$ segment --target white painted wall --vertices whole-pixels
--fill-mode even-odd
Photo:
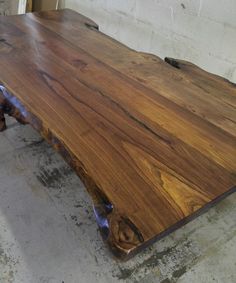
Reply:
[[[191,61],[211,72],[218,74],[236,82],[236,0],[62,0],[60,5],[74,9],[94,20],[100,26],[100,30],[108,34],[129,46],[135,49],[156,54],[163,58],[167,56],[179,58]]]
[[[24,14],[26,11],[26,7],[27,1],[25,0],[19,0],[18,3],[19,1],[18,6],[18,14]]]
[[[0,15],[10,15],[17,14],[18,6],[18,0],[0,0]]]

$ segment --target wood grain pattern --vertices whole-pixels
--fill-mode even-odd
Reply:
[[[89,19],[70,10],[43,12],[11,17],[0,17],[0,58],[2,93],[0,97],[0,129],[5,130],[4,114],[11,114],[21,122],[30,124],[38,130],[45,139],[55,147],[75,170],[83,181],[93,199],[95,215],[103,236],[115,253],[121,257],[130,256],[154,240],[158,239],[186,222],[224,196],[235,191],[236,179],[236,89],[235,85],[217,76],[207,73],[191,63],[169,58],[164,61],[156,56],[134,51],[100,32],[97,25]]]

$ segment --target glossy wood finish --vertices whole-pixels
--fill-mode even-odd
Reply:
[[[93,200],[95,215],[103,236],[117,256],[130,256],[154,240],[158,239],[186,222],[221,198],[234,191],[236,183],[236,86],[224,79],[208,73],[187,62],[166,58],[166,62],[156,56],[134,51],[98,31],[98,26],[90,20],[70,10],[63,10],[0,18],[0,79],[2,87],[0,118],[6,113],[6,101],[20,121],[24,123],[28,122],[38,130],[46,140],[54,146],[74,169],[84,182]],[[3,119],[1,129],[5,129]]]

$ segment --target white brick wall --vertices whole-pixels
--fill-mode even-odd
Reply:
[[[74,9],[86,15],[99,24],[100,30],[135,49],[156,54],[163,58],[167,56],[179,58],[191,61],[211,72],[218,74],[236,82],[236,0],[63,0],[65,7]]]

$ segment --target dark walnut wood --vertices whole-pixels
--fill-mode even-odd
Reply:
[[[98,26],[89,19],[70,10],[61,10],[0,18],[0,77],[2,93],[0,97],[0,130],[6,129],[4,114],[9,114],[17,118],[20,122],[29,123],[40,132],[43,137],[58,150],[83,181],[93,199],[95,215],[103,236],[113,251],[120,257],[130,256],[154,240],[160,238],[186,222],[223,197],[235,191],[236,179],[236,89],[235,85],[220,77],[207,73],[191,63],[168,58],[164,61],[156,56],[134,51],[98,31]]]

